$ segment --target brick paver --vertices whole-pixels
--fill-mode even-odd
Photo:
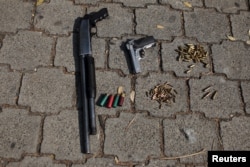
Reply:
[[[153,155],[151,156],[156,156],[160,154],[159,141],[160,141],[159,134],[159,121],[156,119],[151,119],[146,117],[142,114],[137,114],[121,113],[120,118],[112,118],[107,120],[105,127],[106,128],[105,133],[106,138],[104,146],[104,154],[110,154],[117,155],[120,161],[141,161],[145,160],[148,156]]]
[[[0,9],[1,13],[0,20],[1,24],[0,29],[1,32],[15,32],[19,29],[23,29],[31,27],[30,26],[31,21],[33,6],[33,4],[29,2],[19,3],[18,4],[16,0],[9,0],[7,4],[5,0],[1,0],[0,3]]]
[[[187,155],[193,153],[201,151],[202,149],[211,150],[216,150],[219,148],[218,135],[218,129],[215,121],[210,121],[200,115],[178,115],[175,120],[171,120],[165,119],[163,124],[164,128],[165,152],[166,155],[171,157],[183,155]],[[206,157],[203,153],[193,157],[185,158],[181,159],[182,162],[197,162],[201,163],[202,162],[206,162]]]
[[[66,164],[59,164],[53,163],[53,160],[49,157],[33,157],[27,156],[29,157],[25,157],[21,162],[12,162],[7,165],[7,167],[30,167],[37,166],[39,163],[39,166],[54,167],[66,167]]]
[[[240,116],[242,117],[236,117],[231,120],[232,121],[225,122],[221,122],[221,133],[223,144],[224,150],[245,150],[249,151],[250,149],[249,145],[250,143],[250,133],[248,129],[250,128],[249,118],[248,117],[244,117]]]
[[[243,96],[246,107],[246,112],[249,113],[250,113],[250,86],[249,82],[242,82],[241,84],[242,88]]]
[[[84,11],[82,7],[80,6],[75,6],[74,7],[73,2],[69,1],[59,0],[54,0],[49,3],[45,3],[36,7],[36,13],[34,22],[35,28],[36,28],[44,30],[49,33],[54,34],[68,34],[68,32],[72,32],[75,19],[84,15]]]
[[[146,9],[137,9],[136,12],[136,21],[137,25],[136,28],[136,32],[139,34],[149,34],[154,36],[155,38],[160,39],[166,39],[170,40],[172,36],[178,36],[182,35],[181,25],[182,23],[181,17],[181,13],[177,11],[169,10],[171,9],[166,6],[149,5]],[[163,27],[161,28],[157,28],[158,25],[158,27]]]
[[[80,144],[78,126],[78,112],[75,110],[62,110],[59,115],[57,115],[45,118],[44,125],[43,140],[41,148],[41,152],[46,153],[54,153],[56,159],[61,159],[80,160],[83,158],[82,154],[80,152]]]
[[[194,6],[195,7],[203,7],[203,5],[202,0],[187,0],[189,1],[183,0],[177,0],[179,1],[173,0],[162,0],[161,2],[164,4],[168,4],[172,6],[175,9],[188,10],[192,10]]]
[[[216,118],[229,118],[231,114],[242,113],[243,113],[242,103],[241,101],[240,92],[238,87],[238,83],[233,81],[225,80],[225,78],[221,76],[205,76],[198,80],[196,79],[191,79],[189,83],[191,88],[190,94],[191,98],[191,110],[193,111],[197,111],[204,112],[207,117]],[[208,90],[207,91],[204,89],[208,88]],[[214,95],[215,92],[217,92],[215,96]]]
[[[50,57],[53,41],[50,37],[43,36],[41,32],[25,31],[20,31],[15,35],[7,35],[5,39],[3,41],[3,45],[1,50],[0,51],[0,59],[1,63],[3,63],[10,64],[12,69],[25,70],[34,70],[35,67],[39,66],[43,66],[50,65]]]
[[[232,29],[234,37],[239,40],[245,40],[243,41],[249,40],[250,20],[250,13],[245,11],[241,11],[239,15],[232,15],[231,17],[232,25]]]
[[[71,166],[74,167],[87,167],[91,166],[100,167],[106,166],[104,167],[116,167],[119,165],[115,165],[115,163],[114,159],[108,158],[90,158],[92,159],[88,159],[86,163],[82,164],[78,164]]]
[[[0,0],[0,122],[0,167],[34,166],[65,167],[106,166],[145,167],[207,167],[207,150],[250,150],[249,136],[250,93],[249,56],[250,2],[246,0],[132,0],[47,0],[38,5],[35,0]],[[80,95],[79,46],[79,32],[77,28],[79,18],[101,9],[107,8],[110,16],[97,23],[96,28],[91,29],[92,54],[95,59],[97,92],[96,97],[96,111],[97,135],[90,135],[91,154],[81,154],[79,129],[82,106]],[[124,44],[130,39],[138,39],[146,36],[153,36],[157,41],[155,46],[145,50],[144,57],[140,62],[142,72],[138,74],[130,74],[129,55],[125,50]],[[178,47],[182,47],[187,44],[200,44],[208,53],[206,60],[207,66],[201,63],[178,61]],[[175,103],[168,106],[164,103],[161,105],[150,97],[149,93],[155,86],[169,82],[176,91]],[[99,106],[101,94],[115,95],[119,86],[124,86],[125,98],[123,106],[109,108]],[[190,72],[186,72],[193,63],[195,65]],[[132,91],[136,92],[134,98],[130,95]]]
[[[239,11],[240,10],[246,10],[248,9],[246,1],[242,0],[229,0],[225,1],[211,0],[205,0],[205,5],[208,7],[213,7],[217,9],[218,11],[228,13],[235,13]]]
[[[17,100],[19,87],[20,86],[21,74],[17,72],[11,72],[5,67],[0,67],[0,79],[1,77],[0,84],[0,90],[1,94],[0,99],[0,104],[15,104],[16,100]]]
[[[37,116],[33,116],[29,115],[28,111],[23,109],[18,109],[6,108],[1,112],[0,116],[0,120],[1,134],[5,134],[0,136],[0,156],[6,158],[14,158],[18,159],[21,157],[22,153],[35,153],[38,142],[39,132],[41,120],[41,117]]]
[[[48,112],[55,113],[59,111],[59,109],[73,106],[75,102],[74,98],[75,90],[74,85],[75,87],[75,77],[72,75],[67,75],[62,73],[64,72],[60,69],[39,68],[36,73],[27,73],[23,78],[22,86],[19,101],[19,105],[27,105],[31,106],[31,110],[35,112]]]
[[[230,32],[229,21],[225,14],[221,14],[212,9],[207,9],[195,8],[193,12],[184,12],[185,28],[186,35],[189,37],[195,37],[201,42],[220,42],[221,40],[226,38],[226,35],[230,35]]]
[[[222,73],[226,74],[228,78],[233,79],[250,79],[249,68],[250,59],[249,55],[250,47],[249,45],[245,45],[243,42],[239,42],[223,41],[223,43],[219,45],[213,45],[212,48],[214,63],[214,68],[215,72]]]

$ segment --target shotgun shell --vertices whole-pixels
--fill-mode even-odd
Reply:
[[[107,107],[106,105],[107,108],[111,108],[114,100],[114,96],[112,94],[110,95],[109,95],[107,103]]]
[[[103,97],[100,102],[100,106],[102,106],[103,107],[106,103],[108,98],[108,94],[104,94],[106,95],[103,95]]]
[[[119,99],[119,101],[118,105],[121,106],[123,105],[125,96],[125,93],[122,93]]]
[[[119,101],[120,95],[118,94],[116,94],[114,99],[113,106],[115,109],[117,106]]]

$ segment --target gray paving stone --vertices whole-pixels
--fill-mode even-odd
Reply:
[[[94,4],[94,5],[98,3],[98,2],[102,2],[104,0],[75,0],[75,4]]]
[[[112,69],[120,69],[124,72],[122,73],[126,74],[126,75],[130,73],[129,71],[128,63],[125,55],[124,50],[121,49],[121,45],[127,41],[127,37],[126,39],[120,40],[112,40],[110,46],[109,63],[109,67]],[[148,72],[149,71],[158,71],[159,69],[159,65],[158,50],[158,46],[153,47],[148,49],[145,49],[145,55],[144,59],[141,59],[140,62],[141,71],[143,71],[139,74],[144,74]],[[138,37],[132,37],[128,39],[138,39]],[[129,64],[130,67],[132,65],[130,64]]]
[[[80,6],[75,6],[72,1],[58,0],[53,0],[48,3],[44,3],[41,5],[37,6],[36,10],[35,21],[34,19],[34,24],[36,28],[44,30],[49,33],[54,34],[68,34],[68,32],[72,32],[73,30],[74,22],[77,17],[81,17],[84,13],[83,8]]]
[[[190,84],[191,108],[192,111],[197,111],[204,112],[206,116],[206,117],[213,118],[229,118],[231,114],[239,113],[243,113],[242,106],[239,89],[238,87],[238,83],[234,81],[225,80],[225,78],[221,76],[205,76],[200,79],[190,79],[189,84]],[[212,100],[212,94],[217,90],[217,94],[214,100]],[[211,86],[210,89],[206,92],[203,90],[209,86]],[[204,97],[207,93],[208,92],[212,93],[208,97]]]
[[[0,114],[0,133],[5,135],[0,135],[0,157],[9,158],[13,158],[18,159],[20,158],[22,153],[35,153],[37,145],[41,120],[41,117],[37,116],[32,116],[28,115],[28,111],[23,109],[22,109],[3,108],[1,113]]]
[[[250,149],[250,130],[249,132],[250,126],[250,118],[248,117],[241,116],[239,117],[235,117],[231,120],[233,121],[225,122],[221,122],[221,135],[223,143],[224,149],[225,150],[235,150],[239,151],[240,150],[244,150],[249,151]]]
[[[75,89],[75,76],[71,75],[63,74],[62,69],[44,68],[40,68],[34,73],[28,73],[24,75],[19,100],[19,105],[26,105],[31,107],[31,111],[36,112],[42,112],[55,113],[59,111],[59,109],[73,106],[75,103],[74,95],[76,90]]]
[[[41,167],[66,167],[66,165],[64,164],[59,164],[53,163],[52,159],[49,157],[32,157],[29,156],[25,157],[22,161],[18,162],[11,162],[5,167],[32,167],[36,166]]]
[[[186,35],[189,37],[195,37],[201,42],[218,42],[222,39],[226,39],[226,35],[230,35],[230,30],[229,21],[226,16],[226,15],[218,13],[215,10],[211,9],[202,9],[194,8],[194,12],[184,12],[185,28]]]
[[[173,42],[169,43],[162,43],[162,62],[163,70],[166,71],[173,71],[178,76],[185,77],[189,76],[198,77],[202,74],[208,73],[210,71],[210,67],[205,69],[204,64],[200,63],[186,62],[180,62],[178,61],[179,53],[175,51],[178,50],[179,45],[180,46],[185,46],[185,44],[191,44],[189,43],[195,44],[199,44],[196,42],[188,39],[182,38],[175,38]],[[194,64],[195,66],[190,73],[185,73],[189,68],[190,65],[192,65]],[[203,44],[201,44],[208,53],[209,51],[209,50],[207,46]],[[207,63],[211,64],[211,61],[209,56],[206,60]]]
[[[182,34],[181,26],[182,22],[181,17],[181,13],[177,11],[172,10],[166,6],[151,5],[144,9],[136,9],[136,24],[137,22],[136,29],[136,33],[139,34],[152,35],[157,39],[163,39],[170,40],[172,36],[181,36]],[[157,28],[157,25],[163,26],[163,28]]]
[[[136,80],[136,89],[135,102],[135,106],[137,110],[145,110],[149,111],[151,115],[156,116],[162,117],[171,116],[181,111],[187,111],[188,109],[187,99],[188,93],[187,87],[185,83],[185,80],[177,79],[172,76],[168,74],[162,74],[150,73],[149,77],[141,78],[141,77]],[[159,104],[157,101],[151,100],[151,97],[147,97],[146,92],[148,92],[156,86],[156,85],[161,84],[165,84],[163,83],[167,82],[172,85],[175,90],[176,90],[178,94],[176,94],[175,103],[172,104],[172,106],[168,106],[163,103],[161,107],[161,109],[159,109]]]
[[[130,0],[113,0],[113,2],[119,2],[123,3],[123,5],[131,7],[143,7],[148,4],[152,4],[156,3],[156,0],[142,0],[138,1]]]
[[[246,106],[246,112],[250,114],[250,83],[248,82],[242,82],[241,85],[243,94],[244,102]]]
[[[3,41],[3,45],[0,51],[0,59],[1,63],[3,63],[10,64],[12,69],[25,70],[32,70],[36,67],[38,66],[49,65],[50,61],[50,55],[52,46],[52,42],[53,42],[51,38],[43,36],[42,33],[38,32],[26,31],[20,31],[15,35],[6,35],[5,39]]]
[[[113,115],[119,110],[130,110],[130,102],[129,97],[128,97],[131,90],[131,79],[128,77],[120,77],[116,72],[106,71],[96,71],[96,75],[97,93],[96,100],[98,103],[98,98],[99,98],[101,94],[105,94],[105,93],[109,95],[111,94],[115,95],[119,86],[123,86],[126,94],[125,100],[123,106],[115,108],[108,108],[104,107],[96,106],[96,112],[99,114],[104,114]]]
[[[105,134],[104,153],[107,154],[117,155],[120,162],[127,161],[144,161],[149,155],[155,156],[159,156],[160,152],[160,139],[159,124],[159,120],[155,119],[149,118],[141,114],[121,113],[119,118],[111,118],[106,120],[105,130]]]
[[[222,73],[226,74],[228,78],[233,79],[250,79],[249,66],[250,60],[249,53],[250,49],[250,45],[246,45],[242,42],[240,42],[222,41],[224,42],[220,45],[213,45],[212,47],[212,51],[213,55],[212,55],[214,63],[214,71],[218,73]]]
[[[1,94],[0,99],[0,104],[7,104],[14,105],[17,97],[18,95],[18,90],[20,85],[21,75],[20,73],[16,72],[10,72],[5,68],[0,66],[0,90]]]
[[[103,166],[108,167],[116,167],[114,160],[107,158],[91,158],[90,160],[89,158],[85,164],[80,164],[72,165],[72,167],[105,167]]]
[[[228,13],[235,13],[239,11],[240,10],[246,10],[248,9],[247,4],[245,0],[227,0],[225,1],[221,0],[223,1],[213,0],[205,0],[205,3],[206,7],[213,7],[217,9],[218,11]]]
[[[132,32],[133,20],[132,22],[133,15],[132,10],[125,8],[122,7],[121,4],[101,3],[98,8],[96,7],[92,7],[88,8],[88,13],[98,11],[102,8],[106,8],[108,9],[109,17],[97,23],[97,35],[100,37],[120,37],[125,34],[131,34]]]
[[[164,4],[168,4],[172,6],[173,8],[177,9],[186,10],[190,10],[194,7],[203,7],[203,5],[202,0],[187,0],[189,1],[183,0],[177,0],[179,1],[173,0],[162,0],[160,1]],[[192,6],[191,8],[185,5],[185,2],[187,2]]]
[[[0,28],[0,32],[15,32],[19,29],[26,29],[30,27],[31,19],[32,15],[33,5],[32,3],[20,1],[12,0],[4,1],[6,0],[0,0],[0,12],[1,10],[0,20],[1,24]]]
[[[243,40],[245,41],[249,40],[250,36],[249,37],[250,23],[250,12],[247,12],[241,11],[239,15],[231,15],[232,29],[234,37],[239,40]]]
[[[43,139],[41,150],[42,153],[52,153],[56,155],[54,159],[61,160],[66,160],[64,159],[71,160],[82,160],[83,158],[83,154],[81,154],[80,149],[79,125],[78,122],[78,111],[74,110],[62,110],[59,115],[46,117],[44,124]]]
[[[209,120],[205,118],[200,114],[191,114],[187,115],[177,115],[176,119],[172,120],[173,119],[165,119],[163,123],[164,128],[165,154],[170,157],[186,155],[199,152],[203,149],[210,150],[217,150],[219,145],[218,138],[217,133],[218,135],[218,130],[215,122]],[[180,161],[183,163],[191,162],[196,163],[205,163],[208,157],[204,154],[200,154],[195,156],[187,158],[182,158]]]
[[[95,67],[103,68],[105,67],[106,57],[105,53],[106,51],[106,43],[104,39],[98,38],[92,38],[92,55],[95,59]]]
[[[178,162],[174,160],[163,160],[157,159],[154,159],[150,160],[150,161],[148,165],[146,165],[144,164],[136,166],[137,167],[145,167],[143,166],[148,167],[185,167],[185,165],[182,165],[178,164]]]
[[[58,38],[56,48],[56,54],[54,62],[55,67],[56,66],[63,66],[67,68],[67,71],[76,71],[76,68],[77,68],[78,70],[79,66],[76,67],[76,64],[79,60],[75,57],[73,56],[78,56],[73,54],[73,42],[72,36],[68,36],[70,37],[64,37]],[[75,62],[76,60],[77,62]]]

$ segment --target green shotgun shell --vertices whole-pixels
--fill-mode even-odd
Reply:
[[[101,100],[100,102],[100,106],[104,106],[106,103],[108,98],[108,94],[105,94]]]
[[[115,109],[118,105],[120,95],[118,94],[116,94],[114,99],[113,106]]]

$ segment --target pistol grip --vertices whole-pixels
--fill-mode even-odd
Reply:
[[[135,55],[137,54],[135,49],[133,45],[130,43],[134,41],[130,41],[126,46],[129,51],[131,63],[132,63],[131,69],[132,67],[132,72],[136,74],[136,73],[140,73],[141,72],[139,60],[139,57]]]
[[[93,13],[89,15],[90,19],[90,23],[94,26],[95,26],[97,22],[106,18],[107,16],[108,18],[108,12],[107,8],[103,8],[97,12]]]

